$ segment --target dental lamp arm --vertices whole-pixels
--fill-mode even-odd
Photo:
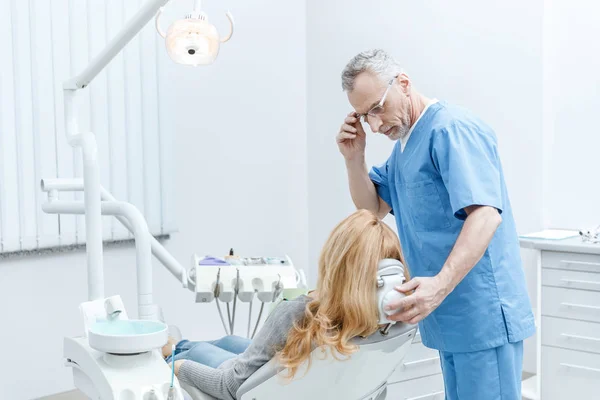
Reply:
[[[64,83],[63,88],[74,90],[85,88],[110,61],[131,41],[155,15],[160,8],[171,0],[150,0],[143,4],[139,11],[131,18],[127,24],[106,46],[90,63],[80,74],[70,79]]]

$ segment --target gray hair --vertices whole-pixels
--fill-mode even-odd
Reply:
[[[342,87],[344,91],[353,91],[356,77],[364,72],[371,72],[385,81],[391,79],[402,71],[400,64],[390,55],[382,49],[374,49],[361,52],[352,58],[345,67],[342,72]]]

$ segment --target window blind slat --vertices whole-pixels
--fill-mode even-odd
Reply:
[[[6,56],[0,66],[0,252],[11,252],[85,243],[85,216],[57,215],[45,214],[40,208],[48,196],[40,190],[39,182],[43,178],[71,178],[83,176],[81,154],[66,142],[62,82],[85,69],[90,61],[139,9],[143,0],[55,0],[51,2],[0,0],[0,51]],[[176,227],[167,218],[171,213],[167,199],[170,191],[170,137],[164,133],[160,121],[159,87],[158,54],[164,44],[159,39],[152,24],[148,24],[111,62],[88,87],[79,91],[77,98],[78,132],[92,131],[97,137],[101,184],[119,200],[131,202],[144,214],[151,232],[156,235],[172,232]],[[105,240],[131,239],[131,234],[112,217],[104,217],[103,235]],[[84,200],[82,192],[60,192],[59,200]]]
[[[54,106],[54,93],[52,59],[52,43],[51,36],[47,33],[52,31],[50,2],[30,1],[31,41],[31,49],[33,116],[34,151],[35,165],[35,179],[32,183],[36,197],[35,210],[38,220],[38,245],[42,248],[52,247],[58,245],[58,216],[44,213],[41,208],[42,203],[46,200],[46,196],[41,192],[39,182],[43,176],[57,176],[56,159],[56,140]]]
[[[32,94],[31,47],[29,11],[29,2],[12,0],[13,43],[15,91],[14,95],[15,109],[17,157],[17,171],[19,199],[21,236],[21,250],[27,250],[37,248],[37,219],[36,206],[35,171],[33,128]]]
[[[73,15],[70,11],[70,0],[52,0],[51,5],[51,13],[52,29],[50,33],[52,37],[53,65],[54,75],[53,80],[54,86],[55,112],[55,123],[56,151],[57,157],[56,162],[58,178],[71,178],[75,177],[74,168],[74,151],[68,143],[65,135],[64,104],[62,83],[72,75],[71,57],[70,26]],[[77,217],[70,215],[59,215],[59,244],[64,245],[76,244],[77,240]],[[69,201],[75,200],[75,194],[71,192],[62,192],[58,194],[60,200]]]

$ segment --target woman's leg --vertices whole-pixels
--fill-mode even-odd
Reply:
[[[182,359],[191,360],[210,367],[216,368],[227,360],[236,357],[236,354],[225,350],[207,342],[194,342],[194,346],[181,352],[176,352],[175,356],[166,362],[176,361]]]
[[[163,358],[165,358],[169,357],[172,353],[172,345],[177,345],[178,342],[174,339],[172,337],[168,337],[168,342],[162,348],[162,352]]]
[[[175,355],[188,350],[192,347],[199,342],[191,342],[188,340],[182,340],[176,343],[175,351]],[[163,356],[168,364],[172,361],[172,345],[174,341],[170,337],[168,342],[162,349]]]
[[[226,336],[220,339],[207,342],[222,349],[227,351],[238,355],[242,353],[247,349],[251,342],[250,339],[238,336],[232,335],[230,336]]]

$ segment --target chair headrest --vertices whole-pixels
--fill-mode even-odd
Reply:
[[[405,295],[393,289],[405,282],[404,267],[400,261],[395,259],[383,259],[378,263],[377,282],[378,289],[377,292],[377,302],[379,313],[379,323],[381,325],[390,323],[394,324],[396,321],[389,321],[386,317],[396,312],[397,310],[386,311],[385,307],[391,302],[399,299],[405,297]]]

